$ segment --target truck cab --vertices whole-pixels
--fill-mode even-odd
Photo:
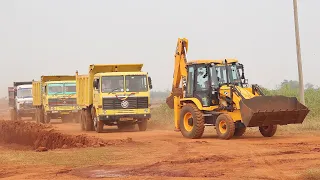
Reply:
[[[145,131],[147,128],[147,121],[151,118],[150,109],[150,90],[152,86],[151,78],[149,77],[147,72],[141,72],[142,64],[128,64],[124,65],[118,64],[120,65],[91,65],[90,71],[89,75],[77,75],[77,95],[78,105],[82,107],[82,114],[80,120],[82,130],[90,131],[94,129],[99,133],[102,132],[104,125],[111,126],[116,126],[120,129],[131,127],[132,129],[137,123],[140,131]]]
[[[42,76],[41,81],[33,82],[33,86],[34,92],[33,91],[34,102],[33,104],[37,107],[36,120],[41,123],[49,123],[51,119],[61,119],[63,123],[72,120],[75,122],[78,122],[78,114],[79,108],[76,103],[76,87],[75,76]]]
[[[16,120],[21,120],[22,117],[31,117],[34,119],[35,108],[33,106],[32,88],[32,84],[29,84],[32,82],[14,82],[14,87],[10,87],[8,88],[9,100],[9,104],[11,108],[11,119],[13,120],[18,119]]]

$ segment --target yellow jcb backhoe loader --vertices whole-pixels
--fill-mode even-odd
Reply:
[[[274,135],[277,129],[277,125],[297,124],[302,123],[309,112],[308,108],[298,102],[297,98],[293,97],[277,96],[265,96],[258,85],[252,85],[250,88],[247,80],[244,76],[244,67],[235,59],[213,60],[199,60],[187,62],[188,40],[185,38],[179,38],[176,49],[172,91],[166,102],[169,107],[174,110],[174,118],[176,131],[180,131],[184,137],[191,138],[201,138],[206,125],[215,126],[219,138],[224,139],[229,139],[235,136],[242,136],[245,132],[247,127],[259,127],[260,133],[266,137],[270,137]]]

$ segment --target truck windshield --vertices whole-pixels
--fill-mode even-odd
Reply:
[[[17,97],[20,98],[31,98],[32,96],[32,89],[30,88],[21,88],[17,90]]]
[[[110,92],[123,92],[124,90],[124,76],[103,76],[101,79],[101,86],[102,84],[101,90],[103,93]]]
[[[148,91],[147,78],[145,75],[128,75],[125,77],[126,81],[126,91],[129,92],[144,92]]]
[[[48,94],[51,95],[63,94],[63,84],[49,84],[48,87]]]
[[[74,83],[71,83],[63,85],[65,86],[65,94],[75,94],[76,92],[76,84]]]

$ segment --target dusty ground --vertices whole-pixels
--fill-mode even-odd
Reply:
[[[196,140],[184,139],[181,134],[176,132],[163,130],[149,130],[145,132],[120,132],[115,129],[107,129],[105,133],[98,134],[94,132],[85,133],[80,131],[80,125],[71,123],[63,124],[58,121],[54,122],[49,126],[41,126],[30,123],[0,121],[1,130],[0,157],[0,178],[13,179],[83,179],[99,177],[118,179],[295,179],[302,179],[302,175],[309,170],[320,169],[320,132],[280,133],[271,138],[264,138],[260,134],[251,132],[240,138],[228,140],[218,140],[212,127],[207,129],[203,138]],[[39,152],[34,151],[44,146],[49,151]],[[10,129],[15,129],[9,134]]]

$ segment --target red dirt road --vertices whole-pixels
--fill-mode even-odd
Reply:
[[[93,163],[88,159],[84,165],[72,167],[63,165],[46,164],[36,163],[32,166],[23,166],[19,164],[10,164],[10,162],[0,165],[1,173],[6,174],[1,176],[13,179],[29,178],[32,179],[49,179],[53,178],[58,179],[78,179],[94,177],[101,177],[117,179],[296,179],[301,179],[301,174],[310,169],[320,169],[320,132],[308,132],[296,134],[280,133],[271,138],[264,138],[258,133],[250,133],[240,138],[236,138],[229,140],[221,140],[217,138],[214,132],[214,128],[210,127],[206,131],[202,139],[192,140],[183,138],[179,132],[160,130],[148,130],[145,132],[120,132],[115,129],[109,129],[104,133],[99,134],[94,132],[85,133],[105,140],[111,140],[132,138],[132,142],[118,145],[95,148],[94,154],[85,154],[89,157],[101,156],[98,163]],[[53,126],[59,132],[63,134],[79,135],[84,133],[80,131],[79,124],[66,124],[54,123]],[[41,152],[41,157],[46,155],[42,153],[52,153],[70,155],[87,148],[76,149],[54,150],[46,152]],[[0,154],[5,154],[13,147],[0,146]],[[0,164],[2,159],[0,155]]]

